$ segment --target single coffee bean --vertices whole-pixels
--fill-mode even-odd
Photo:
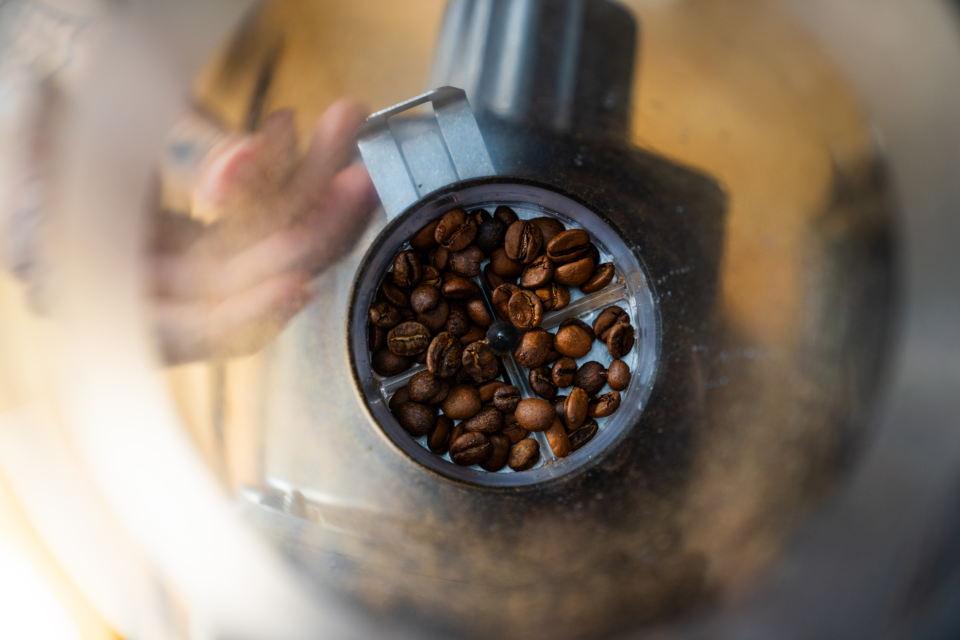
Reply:
[[[561,354],[573,358],[580,358],[584,356],[591,350],[592,344],[591,336],[581,328],[575,325],[570,325],[559,329],[556,335],[554,343],[554,348]]]
[[[390,330],[387,337],[387,348],[397,355],[409,357],[425,351],[430,346],[430,330],[419,322],[404,322]]]
[[[378,374],[385,377],[391,377],[399,374],[405,371],[411,366],[412,362],[411,358],[398,355],[394,353],[388,348],[384,348],[374,354],[372,361],[372,368]]]
[[[427,371],[420,371],[409,379],[408,388],[411,401],[421,403],[428,403],[443,390],[444,386],[448,386],[448,382],[444,379],[438,377],[434,374]]]
[[[490,256],[490,265],[493,271],[498,275],[505,278],[515,278],[521,275],[525,268],[523,264],[510,258],[507,254],[505,248],[497,248]]]
[[[454,209],[444,214],[435,230],[435,240],[442,246],[452,252],[463,250],[473,241],[477,231],[477,223],[475,218],[462,209]]]
[[[569,286],[579,286],[591,278],[595,270],[596,264],[592,258],[588,257],[580,260],[559,266],[555,268],[554,278],[558,283]]]
[[[482,403],[487,403],[492,402],[498,389],[507,386],[503,381],[494,380],[480,385],[478,389]]]
[[[432,258],[431,263],[433,267],[442,273],[449,269],[450,251],[444,247],[440,246],[430,251]]]
[[[462,346],[455,336],[448,332],[442,332],[433,338],[428,348],[427,355],[427,365],[429,371],[440,377],[447,378],[455,375],[461,364],[462,352]]]
[[[417,321],[429,328],[431,332],[436,333],[444,330],[449,316],[449,306],[446,300],[440,298],[435,307],[427,311],[417,314]]]
[[[555,236],[547,246],[547,255],[558,265],[563,265],[579,261],[587,256],[590,250],[590,236],[584,230],[574,229],[564,231]]]
[[[541,300],[535,293],[527,290],[520,290],[512,296],[508,302],[507,307],[510,322],[519,329],[530,329],[539,326],[542,320],[543,314],[543,309]]]
[[[397,390],[390,399],[388,403],[388,408],[392,414],[396,415],[399,408],[402,404],[410,401],[410,396],[408,388],[406,386]]]
[[[368,323],[367,328],[367,342],[368,350],[372,353],[374,353],[385,347],[387,331],[371,323]]]
[[[598,426],[596,420],[590,420],[589,422],[569,435],[569,439],[572,451],[577,451],[588,443],[594,438],[598,431]]]
[[[439,455],[445,453],[448,447],[450,435],[454,427],[453,422],[449,417],[442,415],[436,419],[435,427],[429,433],[427,439],[428,448],[432,452]]]
[[[535,292],[542,302],[543,306],[545,312],[562,310],[569,305],[571,299],[569,289],[565,286],[555,282],[551,282],[535,290]]]
[[[480,274],[481,268],[481,264],[484,259],[484,254],[476,245],[471,245],[462,250],[452,253],[450,257],[450,269],[455,273],[466,278],[473,278]]]
[[[464,349],[462,357],[462,367],[471,377],[475,383],[480,384],[490,381],[498,375],[498,363],[495,354],[485,342],[479,341],[471,343]]]
[[[471,466],[485,461],[492,454],[492,447],[487,437],[483,433],[474,432],[472,433],[465,433],[450,445],[450,456],[452,461],[456,464],[462,466]]]
[[[596,338],[606,343],[606,341],[609,330],[613,328],[616,324],[629,323],[629,317],[623,309],[617,306],[612,306],[603,310],[596,318],[593,325],[593,330]]]
[[[555,418],[551,426],[545,433],[549,444],[555,456],[562,459],[571,453],[572,448],[566,432],[560,420]]]
[[[537,225],[527,220],[519,220],[509,226],[505,236],[504,248],[508,257],[512,260],[527,264],[533,261],[539,254],[542,244],[542,233]]]
[[[511,284],[505,284],[496,288],[491,295],[491,299],[495,312],[502,320],[509,321],[510,315],[508,304],[513,295],[519,292],[520,288]]]
[[[471,325],[467,333],[459,337],[459,339],[462,345],[467,345],[484,340],[486,336],[486,332],[483,328],[476,325]]]
[[[502,434],[510,440],[511,444],[515,444],[528,437],[530,433],[516,422],[515,418],[511,417],[505,417],[505,425]]]
[[[552,279],[554,272],[554,265],[547,256],[540,256],[528,265],[520,277],[520,287],[535,289],[544,286]]]
[[[596,339],[596,335],[595,335],[592,327],[578,318],[571,318],[562,322],[559,326],[560,329],[570,326],[576,326],[581,328],[589,335],[591,342]]]
[[[427,352],[425,351],[413,357],[415,363],[422,365],[426,365]]]
[[[590,404],[588,410],[588,415],[592,418],[601,418],[610,416],[619,408],[621,401],[621,397],[619,392],[614,390],[602,395],[596,397]]]
[[[441,290],[442,294],[448,298],[455,299],[466,299],[480,294],[480,288],[473,280],[455,276],[444,283]]]
[[[497,207],[493,216],[495,218],[501,221],[508,227],[519,219],[516,213],[508,206],[501,205]]]
[[[384,280],[381,285],[379,295],[386,301],[398,309],[410,307],[409,294],[401,289],[390,280]]]
[[[414,289],[410,296],[411,308],[418,314],[423,313],[432,309],[440,302],[440,293],[437,287],[422,284]]]
[[[620,323],[611,328],[607,335],[607,344],[608,350],[611,356],[616,359],[621,358],[631,351],[635,343],[635,332],[632,326],[628,323]]]
[[[507,463],[511,448],[511,442],[506,436],[499,434],[494,434],[489,437],[490,444],[492,450],[490,456],[484,461],[480,463],[481,468],[489,472],[496,472],[502,469]]]
[[[483,222],[479,225],[476,237],[474,241],[477,247],[485,254],[489,256],[494,251],[503,245],[505,235],[507,226],[503,221],[497,218],[492,218]]]
[[[415,437],[420,437],[430,432],[436,424],[436,416],[433,409],[421,404],[411,401],[401,405],[398,409],[396,417],[401,427],[411,435]]]
[[[606,382],[606,371],[601,363],[594,361],[590,361],[580,366],[575,375],[574,381],[574,385],[584,390],[589,397],[597,394]]]
[[[577,367],[576,362],[570,357],[562,357],[553,364],[551,374],[552,379],[555,385],[560,388],[566,388],[572,386]]]
[[[519,472],[527,470],[535,466],[540,459],[539,443],[533,439],[525,439],[512,446],[508,460],[508,464],[512,470]]]
[[[589,246],[589,253],[586,255],[592,260],[595,265],[601,264],[601,261],[599,249],[591,242]]]
[[[547,217],[540,217],[530,220],[540,228],[542,235],[542,246],[547,247],[552,240],[559,234],[565,231],[564,225],[558,219]]]
[[[412,321],[416,319],[416,313],[410,308],[402,308],[397,310],[400,317],[400,321],[403,322]]]
[[[547,354],[543,364],[548,365],[552,365],[562,357],[561,354],[554,349],[551,349]]]
[[[464,431],[468,433],[473,432],[483,433],[486,435],[490,435],[499,431],[503,428],[504,424],[503,414],[493,406],[487,406],[482,408],[476,415],[468,419],[463,422]]]
[[[428,265],[422,267],[421,285],[428,285],[438,289],[442,286],[442,282],[440,272],[435,267]]]
[[[534,369],[544,365],[553,347],[554,336],[541,329],[534,329],[523,334],[514,352],[514,357],[518,363],[528,369]]]
[[[458,370],[454,377],[455,382],[457,385],[461,385],[474,386],[475,384],[471,376],[461,367]]]
[[[543,366],[529,371],[529,382],[532,390],[539,396],[548,400],[554,398],[557,393],[557,387],[553,382],[550,368],[547,366]]]
[[[515,416],[518,423],[525,429],[532,432],[539,431],[546,431],[551,426],[556,414],[551,404],[545,400],[537,398],[528,398],[521,401],[518,405],[515,411]]]
[[[466,303],[466,310],[470,320],[475,324],[485,329],[490,327],[494,323],[494,319],[484,301],[479,298],[473,298]]]
[[[458,302],[453,302],[450,307],[445,329],[448,332],[458,337],[462,336],[470,330],[471,326],[469,315],[464,305]]]
[[[617,391],[623,391],[628,387],[631,377],[631,373],[629,368],[623,360],[618,359],[613,361],[608,369],[607,378],[607,382],[611,388]]]
[[[488,264],[483,271],[484,278],[490,289],[495,289],[503,284],[507,282],[504,278],[494,272],[491,264]]]
[[[492,401],[494,406],[502,412],[510,414],[514,413],[521,399],[520,391],[517,387],[510,385],[504,385],[495,390]]]
[[[552,405],[557,416],[561,421],[566,426],[565,403],[567,396],[560,395],[555,397],[552,401]]]
[[[579,387],[575,387],[567,398],[564,403],[564,411],[565,423],[568,429],[573,430],[579,428],[586,418],[589,411],[589,398],[587,393]]]
[[[422,267],[419,255],[413,251],[402,251],[396,258],[394,262],[392,275],[394,283],[399,287],[406,289],[412,288],[419,284],[422,274]]]
[[[435,238],[435,231],[440,221],[436,220],[428,224],[413,236],[410,241],[411,246],[417,251],[426,252],[438,245]]]
[[[590,294],[601,290],[610,284],[615,274],[615,269],[612,263],[606,263],[598,266],[595,271],[592,277],[582,284],[580,287],[581,292],[585,294]]]
[[[446,398],[441,404],[442,413],[454,420],[465,420],[470,418],[477,414],[482,407],[478,391],[473,386],[459,385],[451,388],[448,393]]]
[[[449,444],[451,444],[460,438],[464,434],[464,430],[461,422],[452,428],[448,441],[448,450],[449,448]]]
[[[370,308],[368,312],[368,318],[373,325],[386,330],[391,329],[400,323],[400,315],[397,309],[388,303],[388,302],[375,302]]]

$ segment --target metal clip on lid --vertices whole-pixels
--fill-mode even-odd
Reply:
[[[358,146],[388,216],[392,219],[425,195],[452,183],[472,178],[496,175],[489,155],[464,91],[453,87],[442,87],[370,116],[357,133]],[[391,120],[391,118],[428,102],[432,103],[434,118],[412,118]]]

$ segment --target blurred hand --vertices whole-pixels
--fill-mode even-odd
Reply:
[[[363,231],[378,200],[364,165],[353,162],[356,152],[354,134],[367,113],[357,104],[347,98],[332,105],[317,121],[305,156],[298,153],[292,113],[283,110],[268,117],[259,132],[226,144],[204,165],[198,183],[198,199],[219,212],[216,223],[206,226],[185,217],[165,216],[160,219],[149,265],[150,289],[155,305],[155,323],[165,357],[172,364],[214,357],[226,357],[256,352],[271,339],[314,297],[311,285],[316,275],[345,255]]]

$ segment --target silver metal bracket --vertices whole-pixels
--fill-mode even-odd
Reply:
[[[466,179],[496,175],[484,142],[464,91],[453,87],[442,87],[370,116],[355,136],[361,153],[389,219],[395,217],[422,197],[442,187]],[[433,104],[433,118],[391,118],[429,102]]]

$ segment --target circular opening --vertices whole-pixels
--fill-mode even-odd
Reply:
[[[495,183],[469,186],[439,194],[401,215],[381,233],[368,252],[357,279],[350,309],[350,356],[361,394],[374,419],[391,441],[417,462],[446,477],[479,485],[507,487],[535,484],[582,470],[615,445],[638,422],[654,383],[659,354],[659,331],[655,301],[640,262],[615,229],[583,205],[555,191],[529,184]],[[597,419],[598,432],[587,444],[563,458],[555,456],[543,432],[531,433],[540,445],[540,461],[528,471],[512,471],[509,466],[493,473],[476,466],[463,467],[452,463],[448,452],[438,456],[427,448],[427,436],[413,438],[400,425],[387,406],[392,395],[427,366],[417,365],[398,375],[386,378],[374,372],[367,342],[368,309],[374,302],[380,284],[389,272],[398,253],[409,248],[409,240],[426,225],[456,207],[474,211],[482,208],[492,214],[501,205],[509,206],[522,220],[548,216],[559,220],[567,228],[587,231],[600,253],[600,263],[612,263],[617,271],[611,283],[599,291],[586,295],[576,287],[570,287],[571,301],[564,309],[544,313],[540,327],[553,334],[563,321],[576,317],[592,326],[597,314],[614,304],[626,312],[636,332],[636,344],[623,358],[632,374],[628,387],[621,392],[621,406],[611,416]],[[523,398],[537,397],[529,386],[528,373],[509,353],[501,357],[503,380],[519,388]],[[579,366],[593,360],[607,368],[613,360],[604,342],[595,339],[588,354],[576,360]],[[475,278],[491,311],[491,289],[482,274]],[[566,395],[571,389],[558,389],[558,395]]]

